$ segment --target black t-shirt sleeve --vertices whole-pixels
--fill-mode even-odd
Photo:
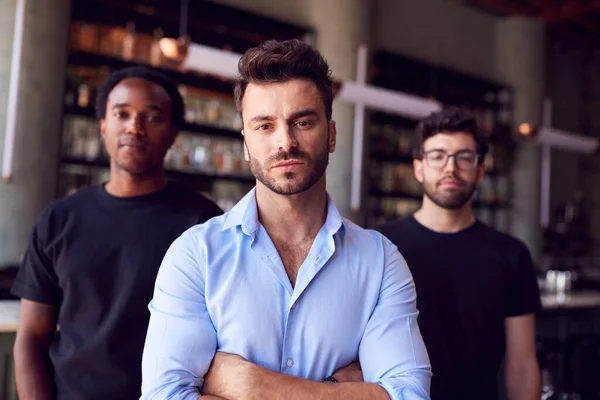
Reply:
[[[521,251],[517,259],[516,273],[509,289],[507,298],[506,317],[511,317],[523,315],[536,312],[541,309],[541,301],[539,288],[530,252],[525,246]]]
[[[392,224],[388,223],[384,224],[380,224],[373,227],[372,229],[379,232],[397,246],[398,246],[399,239],[398,241],[398,235],[397,231],[401,230],[397,227],[392,226]]]
[[[11,293],[15,296],[37,302],[59,305],[62,299],[62,291],[59,285],[52,260],[46,253],[46,240],[43,233],[43,222],[38,221],[35,226],[32,234],[23,260],[11,289]]]
[[[205,198],[205,204],[201,212],[198,216],[196,223],[201,224],[207,221],[212,218],[223,214],[223,212],[218,205],[211,201]]]

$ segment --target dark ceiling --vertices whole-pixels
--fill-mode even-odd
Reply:
[[[191,37],[192,41],[222,48],[228,48],[234,51],[241,52],[271,38],[282,40],[301,37],[311,29],[294,25],[204,0],[73,0],[73,19],[101,24],[109,20],[111,25],[124,26],[130,21],[134,21],[136,30],[151,34],[155,28],[161,27],[167,37],[177,37],[185,33]]]
[[[576,47],[585,48],[594,48],[599,44],[600,34],[600,0],[454,0],[460,3],[479,7],[500,15],[519,15],[541,19],[547,24],[550,34],[555,38]]]

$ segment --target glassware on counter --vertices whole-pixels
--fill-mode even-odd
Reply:
[[[232,119],[232,129],[237,131],[241,131],[243,128],[243,122],[240,113],[239,113],[236,108],[235,113]]]
[[[233,206],[239,202],[248,191],[249,189],[248,185],[241,185],[235,182],[217,181],[213,185],[213,189],[210,196],[219,206],[225,212],[229,211]]]
[[[169,169],[187,171],[197,171],[209,174],[226,175],[242,175],[251,176],[248,164],[244,159],[243,142],[238,140],[199,135],[183,131],[178,136],[174,144],[169,150],[165,159],[165,167]]]
[[[92,161],[100,158],[104,155],[103,151],[104,149],[100,141],[99,128],[97,123],[90,119],[79,117],[66,117],[64,125],[62,145],[62,154],[65,156],[84,159]]]
[[[417,195],[421,193],[421,184],[415,179],[412,165],[404,164],[396,164],[389,163],[381,165],[381,172],[380,189],[385,193],[395,192],[404,193],[408,195]]]

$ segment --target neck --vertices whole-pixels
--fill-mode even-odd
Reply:
[[[315,237],[325,222],[327,214],[327,197],[325,185],[325,177],[323,176],[311,189],[296,195],[278,195],[257,181],[256,196],[259,220],[263,226],[272,238],[283,238],[290,243],[298,242],[309,237]]]
[[[455,233],[463,230],[472,225],[475,221],[471,208],[471,202],[469,202],[459,209],[449,209],[441,207],[436,204],[428,197],[424,195],[422,207],[414,214],[415,219],[421,224],[431,230],[442,233]]]
[[[142,175],[133,175],[116,166],[112,161],[111,163],[110,181],[105,186],[106,191],[110,194],[117,197],[132,197],[144,195],[152,193],[164,188],[167,184],[162,167],[155,172]]]

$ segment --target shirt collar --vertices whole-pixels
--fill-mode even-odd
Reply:
[[[244,233],[249,236],[253,236],[260,224],[258,218],[258,213],[256,201],[256,188],[254,188],[249,192],[228,212],[222,229],[225,230],[235,226],[241,226]],[[327,217],[323,227],[331,237],[337,233],[342,227],[344,231],[347,229],[345,220],[341,216],[337,208],[328,194],[327,197]]]

